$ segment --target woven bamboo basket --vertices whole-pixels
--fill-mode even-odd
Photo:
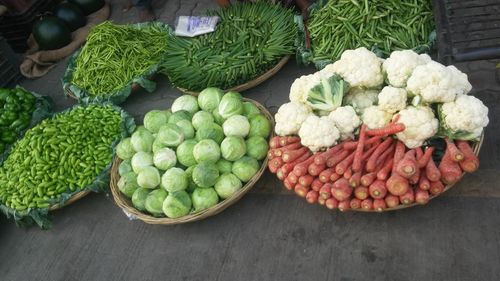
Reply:
[[[90,190],[83,190],[81,191],[76,193],[72,196],[66,201],[65,200],[64,204],[58,204],[60,203],[51,206],[49,209],[49,211],[54,211],[60,209],[65,206],[69,205],[84,197],[90,193]]]
[[[223,90],[226,92],[228,91],[232,91],[241,92],[252,88],[262,83],[277,73],[288,61],[290,57],[291,56],[285,56],[272,68],[263,74],[252,80],[243,84]],[[177,87],[180,91],[186,94],[197,96],[200,92],[192,91],[179,87]]]
[[[156,217],[142,212],[134,208],[131,200],[123,195],[118,188],[117,184],[120,178],[118,171],[118,167],[121,162],[120,158],[115,158],[112,166],[111,173],[110,187],[112,195],[116,204],[130,217],[141,220],[148,224],[165,225],[172,225],[179,224],[201,220],[211,216],[213,216],[221,212],[238,201],[255,185],[267,168],[268,157],[266,157],[262,162],[261,166],[257,173],[238,191],[231,197],[220,202],[216,205],[200,212],[187,215],[186,216],[174,219],[165,217]],[[251,102],[258,107],[261,112],[266,116],[274,129],[274,119],[267,109],[259,103],[253,100],[244,98],[245,101]]]

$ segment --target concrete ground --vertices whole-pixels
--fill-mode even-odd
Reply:
[[[500,80],[495,65],[498,61],[480,61],[458,64],[459,68],[468,74],[474,88],[473,94],[481,98],[490,109],[490,120],[481,154],[481,169],[474,174],[468,175],[450,191],[425,206],[382,214],[346,213],[332,212],[318,205],[312,206],[284,189],[275,177],[266,172],[251,192],[240,201],[217,216],[198,222],[175,226],[155,226],[129,220],[115,204],[110,194],[93,194],[52,214],[53,227],[46,231],[35,228],[19,228],[4,218],[0,217],[0,280],[10,281],[21,280],[297,280],[500,280],[500,192],[498,172],[500,167],[500,108]],[[287,101],[289,86],[296,77],[313,72],[312,68],[299,67],[291,60],[278,74],[259,86],[244,93],[246,97],[254,99],[264,104],[274,113],[279,105]],[[140,92],[133,95],[122,106],[140,121],[144,113],[155,108],[168,108],[180,92],[173,88],[165,78],[159,76],[157,90],[153,93]],[[64,96],[59,79],[67,66],[62,62],[44,78],[22,82],[23,87],[51,97],[56,101],[56,110],[62,110],[76,103]],[[207,8],[215,7],[214,1],[178,1],[155,2],[160,20],[172,24],[176,16],[201,13]],[[120,2],[115,0],[113,4],[112,20],[123,23],[135,20],[135,10],[123,15],[120,10]]]

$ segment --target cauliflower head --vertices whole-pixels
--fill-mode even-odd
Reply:
[[[352,87],[375,88],[379,88],[383,83],[382,62],[374,53],[363,47],[353,50],[347,50],[343,52],[340,59],[334,63],[326,66],[322,71],[324,73],[334,73],[340,75]]]
[[[320,83],[321,79],[321,75],[317,72],[309,75],[304,75],[296,79],[291,85],[289,97],[290,101],[295,102],[306,103],[309,91],[315,85]]]
[[[473,96],[462,95],[452,102],[444,103],[440,108],[440,113],[441,125],[444,130],[448,131],[453,137],[461,139],[473,139],[479,137],[482,133],[484,127],[488,125],[489,121],[488,114],[488,108],[478,99]]]
[[[330,113],[328,117],[335,123],[335,125],[340,132],[340,139],[343,140],[353,138],[354,134],[353,134],[356,129],[361,125],[361,121],[357,114],[352,106],[344,106],[338,108]]]
[[[420,147],[429,138],[435,135],[438,129],[438,120],[435,116],[431,108],[426,106],[419,106],[417,107],[409,106],[398,113],[399,117],[397,123],[401,123],[405,125],[405,130],[396,134],[397,138],[403,142],[408,148],[413,148]]]
[[[328,116],[319,117],[311,113],[307,118],[302,124],[298,133],[298,134],[301,139],[301,144],[308,147],[311,151],[315,152],[323,148],[329,147],[336,144],[340,136],[340,132]]]
[[[347,105],[351,105],[358,113],[363,113],[364,109],[373,105],[377,104],[379,91],[377,90],[373,90],[358,88],[351,88],[349,92],[344,99],[344,103]]]
[[[278,110],[275,116],[276,125],[275,126],[275,133],[281,136],[297,134],[304,120],[308,117],[311,112],[311,108],[304,104],[296,102],[290,102],[282,105]]]
[[[390,121],[393,115],[392,114],[388,112],[383,110],[377,106],[371,106],[367,108],[363,111],[362,118],[363,123],[367,125],[368,129],[375,129],[383,127],[387,125]]]
[[[418,65],[422,65],[428,63],[432,59],[426,54],[422,54],[420,55],[411,50],[404,50],[400,51],[396,51],[392,52],[389,58],[384,61],[382,66],[388,82],[392,86],[401,88],[406,86],[407,81],[413,71]]]
[[[381,109],[390,113],[395,113],[405,108],[407,100],[407,91],[402,88],[397,88],[390,86],[386,86],[381,91],[378,96],[378,105]]]
[[[467,79],[467,76],[454,67],[446,67],[443,65],[434,61],[431,61],[425,64],[417,66],[410,77],[407,82],[407,90],[415,95],[420,95],[423,102],[432,103],[441,103],[454,101],[457,95],[469,93],[471,86]]]

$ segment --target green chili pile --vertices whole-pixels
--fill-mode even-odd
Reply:
[[[294,44],[297,33],[292,11],[279,5],[274,5],[264,1],[260,1],[256,3],[248,3],[234,4],[228,8],[224,8],[208,13],[212,16],[218,16],[220,19],[215,32],[192,38],[171,37],[168,43],[163,69],[175,86],[194,91],[200,91],[211,86],[227,89],[249,81],[264,73],[277,63],[281,58],[294,52]]]
[[[344,50],[365,47],[370,48],[375,46],[386,55],[395,50],[415,48],[429,43],[429,35],[434,29],[434,25],[431,2],[430,0],[331,0],[322,7],[312,12],[308,26],[311,38],[314,60],[327,60],[336,61]]]
[[[85,107],[77,107],[69,111],[57,114],[52,118],[46,119],[34,127],[28,130],[23,138],[14,144],[9,155],[0,168],[0,203],[17,211],[22,211],[32,208],[47,208],[58,200],[62,193],[70,193],[81,190],[93,182],[112,160],[113,153],[112,144],[120,139],[122,120],[120,112],[110,106],[90,105]]]
[[[153,25],[144,28],[140,28],[130,25],[116,25],[107,21],[92,29],[88,37],[85,45],[82,49],[76,60],[76,68],[72,77],[71,82],[80,88],[86,90],[90,96],[104,96],[109,95],[121,89],[131,82],[132,79],[142,75],[152,66],[158,64],[164,54],[167,41],[168,33],[157,26]]]

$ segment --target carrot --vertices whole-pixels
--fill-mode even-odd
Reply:
[[[318,204],[323,205],[325,205],[326,201],[327,200],[320,197],[318,199]]]
[[[373,202],[373,209],[379,212],[382,212],[385,208],[386,210],[387,206],[384,199],[374,199]]]
[[[352,193],[352,189],[348,186],[348,182],[345,178],[341,178],[335,182],[334,183],[331,189],[332,196],[339,201],[348,200]]]
[[[359,140],[357,141],[352,141],[346,142],[343,144],[343,148],[349,150],[353,150],[357,147]],[[379,136],[373,136],[375,137],[367,138],[366,137],[365,145],[368,146],[377,143],[382,138]]]
[[[314,160],[314,163],[318,165],[326,164],[327,160],[331,157],[332,157],[340,151],[341,151],[342,147],[342,144],[339,144],[329,149],[324,152],[317,155]]]
[[[284,163],[281,158],[277,157],[278,158],[274,158],[269,161],[271,166],[275,168],[276,170],[281,167]]]
[[[349,210],[350,206],[350,200],[346,200],[338,202],[338,207],[339,211],[343,212]]]
[[[408,191],[409,187],[409,185],[408,180],[397,173],[393,173],[389,178],[386,183],[387,189],[391,194],[396,196],[400,196],[404,194]]]
[[[416,147],[418,148],[415,148],[416,156],[417,161],[419,159],[423,156],[423,151],[421,147]]]
[[[478,158],[475,154],[467,141],[458,141],[457,144],[458,147],[463,154],[464,156],[464,160],[460,162],[459,163],[459,164],[463,171],[471,173],[475,171],[479,168],[479,163],[480,163]]]
[[[405,153],[405,155],[402,160],[398,162],[396,169],[397,173],[404,177],[408,179],[416,172],[418,168],[415,156],[415,150],[413,149]]]
[[[307,153],[305,154],[293,161],[288,163],[283,164],[283,166],[281,167],[284,173],[289,173],[293,170],[296,165],[307,160],[310,156],[310,153]]]
[[[311,184],[311,188],[316,191],[320,191],[321,187],[324,185],[321,181],[320,182],[318,178],[314,178],[313,182]]]
[[[394,157],[392,174],[396,172],[396,168],[400,161],[404,158],[406,147],[402,142],[398,140],[396,143]]]
[[[297,195],[301,197],[305,197],[309,190],[309,188],[301,185],[302,184],[296,184],[294,188],[294,190]]]
[[[330,181],[333,182],[334,182],[340,178],[341,178],[341,175],[340,175],[336,173],[332,173],[330,177]]]
[[[379,170],[376,175],[377,179],[382,180],[386,180],[388,177],[389,173],[392,169],[393,165],[393,158],[389,158],[383,166],[382,169]]]
[[[420,175],[420,178],[418,184],[418,188],[422,189],[423,190],[429,190],[431,185],[430,186],[430,182],[426,174],[425,170],[423,170]]]
[[[414,190],[410,188],[409,188],[407,192],[399,197],[401,203],[407,205],[413,203],[415,200]]]
[[[327,199],[331,197],[331,191],[332,185],[328,183],[322,186],[319,192],[319,196],[325,199]]]
[[[300,143],[300,138],[296,136],[284,136],[279,139],[280,145],[283,147],[290,144],[295,143]]]
[[[361,207],[361,200],[357,198],[352,198],[350,201],[350,208],[353,209],[360,209]]]
[[[364,186],[359,186],[354,189],[354,196],[359,199],[362,200],[368,198],[369,194],[368,188]]]
[[[435,181],[437,182],[432,182],[430,183],[430,187],[429,192],[433,195],[438,195],[442,193],[444,191],[445,187],[441,181]]]
[[[306,197],[306,201],[311,204],[317,203],[318,199],[318,192],[313,190],[311,190],[307,192]]]
[[[385,197],[387,193],[387,189],[385,185],[385,182],[380,180],[375,180],[369,187],[369,193],[371,197],[376,199],[379,198],[383,198]]]
[[[388,159],[389,158],[393,158],[394,154],[395,146],[394,144],[390,144],[392,145],[384,151],[378,158],[376,161],[376,166],[386,163],[386,162]]]
[[[370,198],[366,198],[368,199],[365,199],[361,201],[361,205],[362,209],[369,210],[371,210],[373,207],[373,200]]]
[[[415,173],[408,179],[409,183],[413,185],[418,184],[420,178],[421,170],[422,169],[417,168]]]
[[[378,146],[377,147],[368,160],[366,164],[366,169],[368,172],[372,172],[374,171],[376,167],[376,163],[379,156],[392,144],[392,139],[390,138],[388,138],[385,140]]]
[[[306,175],[301,176],[298,178],[298,182],[302,185],[305,186],[310,186],[314,179],[314,177],[310,175],[306,174]]]
[[[346,150],[341,150],[341,151],[329,158],[326,163],[327,167],[333,167],[339,163],[351,154],[351,152]]]
[[[440,180],[441,176],[441,173],[435,163],[433,159],[431,158],[427,164],[425,171],[427,178],[431,181],[436,181]]]
[[[400,204],[399,197],[400,196],[388,195],[384,198],[387,207],[389,208],[393,208],[398,206]]]
[[[286,187],[289,191],[290,190],[294,189],[295,185],[296,184],[291,183],[288,179],[285,179],[284,182],[285,189]]]
[[[276,136],[272,138],[271,138],[269,142],[269,147],[273,149],[273,148],[277,148],[281,146],[280,143],[280,136]]]
[[[338,200],[334,198],[330,198],[325,201],[325,206],[329,209],[334,209],[338,208],[338,204],[339,204]]]
[[[433,150],[434,152],[434,147],[427,147],[422,157],[418,158],[417,163],[419,168],[421,169],[426,167],[432,156]]]
[[[284,162],[291,162],[298,158],[304,154],[309,152],[309,149],[306,147],[301,147],[301,148],[294,150],[288,150],[283,152],[282,158]]]
[[[283,153],[287,151],[290,151],[302,148],[303,146],[299,143],[291,143],[291,144],[278,148],[274,149],[274,151],[273,153],[275,157],[282,157]]]
[[[386,126],[381,128],[368,130],[366,133],[369,136],[385,136],[395,134],[401,132],[405,130],[405,125],[401,123],[391,123]]]
[[[362,174],[360,170],[359,172],[354,173],[350,179],[349,180],[349,185],[354,188],[360,185],[360,182]]]
[[[289,173],[286,173],[286,171],[284,171],[283,167],[280,167],[277,172],[276,174],[277,174],[278,179],[283,180],[287,177]]]
[[[426,204],[429,200],[429,195],[428,191],[419,189],[416,189],[415,194],[415,201],[420,204]]]
[[[354,152],[344,159],[339,163],[336,165],[335,170],[337,174],[342,175],[345,173],[348,168],[349,167],[350,167],[354,158],[355,152]]]
[[[308,167],[308,173],[313,176],[318,176],[324,169],[325,171],[326,165],[322,164],[323,165],[318,165],[314,163],[311,163]]]
[[[274,153],[274,149],[269,149],[267,153],[267,157],[270,159],[274,158],[275,157]]]
[[[312,162],[313,164],[314,156],[314,155],[307,157],[307,160],[305,160],[297,164],[293,167],[293,172],[295,175],[300,177],[301,176],[306,174],[308,169],[308,167]]]
[[[272,161],[268,161],[268,168],[270,172],[274,174],[278,172],[276,171],[280,168],[275,166],[274,166]]]
[[[453,141],[449,140],[449,138],[445,138],[446,144],[446,151],[447,149],[450,153],[450,159],[456,162],[459,162],[463,160],[464,159],[464,155],[457,147]]]
[[[347,180],[351,180],[350,179],[352,176],[353,175],[352,166],[351,166],[347,168],[343,175],[343,177],[347,179]]]
[[[319,175],[319,180],[322,182],[326,183],[330,181],[330,178],[333,173],[335,173],[334,169],[330,168],[323,170]]]
[[[450,154],[453,152],[448,149],[447,148],[439,166],[439,170],[441,174],[441,180],[446,184],[453,184],[457,182],[460,178],[462,174],[462,171],[458,163],[451,159],[452,155]]]
[[[352,168],[353,172],[358,172],[361,170],[362,166],[362,158],[366,140],[366,132],[367,126],[363,123],[361,126],[358,143],[354,153],[353,163],[352,164]]]
[[[286,179],[290,180],[288,181],[294,184],[298,183],[298,178],[295,174],[291,173],[289,173]]]
[[[370,148],[365,152],[364,153],[362,159],[362,161],[367,161],[369,158],[377,148],[378,144],[377,146],[374,146]]]
[[[377,177],[377,173],[373,172],[370,173],[366,174],[364,174],[361,178],[361,184],[366,187],[370,185]]]

